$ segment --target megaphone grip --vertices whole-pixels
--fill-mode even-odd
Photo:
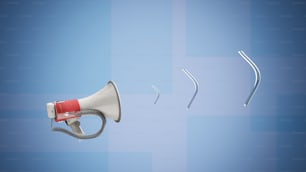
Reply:
[[[56,113],[74,112],[76,112],[80,111],[80,105],[77,99],[72,99],[74,100],[69,100],[57,102],[55,104]]]
[[[76,113],[80,116],[87,115],[96,115],[101,118],[102,125],[100,129],[96,133],[88,135],[84,135],[77,132],[72,132],[63,128],[56,127],[52,127],[52,123],[51,122],[51,127],[53,131],[62,132],[77,138],[80,139],[89,139],[94,138],[100,135],[103,131],[106,124],[106,119],[102,112],[95,110],[86,110]]]

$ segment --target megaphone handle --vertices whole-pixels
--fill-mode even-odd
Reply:
[[[76,133],[83,135],[84,133],[81,127],[80,126],[80,121],[76,120],[74,121],[72,121],[72,123],[67,122],[68,126],[70,126],[73,132]]]
[[[96,137],[100,135],[103,131],[106,124],[106,120],[105,117],[102,112],[95,110],[86,110],[78,112],[80,116],[87,115],[91,115],[95,114],[100,117],[102,121],[102,125],[101,127],[96,133],[88,135],[84,135],[75,133],[70,131],[63,128],[57,127],[52,128],[52,131],[61,132],[65,133],[76,138],[81,139],[91,139]]]

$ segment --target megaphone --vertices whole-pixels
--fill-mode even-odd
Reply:
[[[57,122],[65,121],[67,125],[68,125],[72,128],[73,132],[70,132],[64,129],[53,128],[54,131],[59,131],[64,132],[80,139],[86,139],[96,137],[102,132],[105,124],[105,118],[110,118],[116,122],[120,122],[121,118],[121,111],[120,98],[118,90],[116,85],[113,81],[109,81],[106,86],[94,94],[84,98],[76,99],[61,101],[56,101],[51,103],[47,103],[47,108],[48,116],[51,120],[55,120]],[[102,119],[103,123],[101,129],[95,134],[87,136],[83,135],[83,131],[80,127],[80,123],[77,119],[83,115],[87,115],[89,114],[93,114],[98,116]]]

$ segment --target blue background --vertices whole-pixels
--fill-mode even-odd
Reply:
[[[107,171],[111,172],[124,171],[146,172],[177,171],[239,172],[266,171],[270,172],[287,171],[306,171],[306,165],[306,32],[306,2],[301,0],[125,0],[1,0],[0,6],[0,171]],[[64,134],[51,132],[45,104],[53,101],[84,97],[96,92],[106,84],[108,80],[114,80],[119,88],[122,104],[122,121],[118,123],[108,120],[106,128],[102,135],[95,139],[80,141]],[[262,75],[261,85],[247,108],[243,104],[251,89],[254,81],[253,69],[238,55],[237,50],[244,50],[260,68]],[[190,109],[186,108],[194,91],[192,83],[181,70],[186,67],[199,81],[199,92]],[[88,119],[82,123],[84,130],[94,131],[100,123],[94,119]],[[161,93],[158,103],[154,104],[156,94],[151,85],[158,87]]]

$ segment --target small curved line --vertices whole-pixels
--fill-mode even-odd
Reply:
[[[155,104],[156,104],[160,96],[160,92],[158,88],[154,85],[152,85],[152,87],[155,91],[156,93],[156,97],[154,103]]]
[[[187,109],[189,109],[196,96],[198,92],[198,84],[199,86],[198,82],[194,76],[185,68],[181,70],[186,74],[189,79],[191,79],[194,85],[195,91],[190,101],[187,106]]]
[[[259,69],[255,63],[241,50],[239,51],[238,52],[243,59],[251,66],[255,74],[255,79],[254,86],[252,90],[249,95],[244,104],[245,108],[247,106],[254,95],[261,81],[261,74]]]

